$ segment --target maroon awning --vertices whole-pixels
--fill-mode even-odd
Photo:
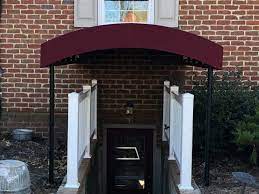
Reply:
[[[48,41],[41,45],[41,67],[47,67],[52,64],[56,64],[61,61],[67,58],[86,53],[103,50],[127,48],[140,49],[148,49],[162,51],[187,57],[199,61],[204,64],[204,67],[211,66],[216,69],[222,69],[223,52],[223,48],[219,45],[202,37],[176,29],[162,26],[142,24],[115,24],[111,25],[106,25],[86,28],[71,32]]]

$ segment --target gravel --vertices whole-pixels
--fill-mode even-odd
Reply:
[[[48,140],[37,138],[30,141],[20,142],[22,141],[12,141],[9,136],[0,136],[0,160],[10,159],[19,160],[27,163],[30,173],[32,185],[31,188],[33,194],[47,194],[56,192],[66,173],[66,147],[65,142],[57,142],[55,149],[55,185],[48,185]],[[193,173],[195,181],[201,189],[202,193],[207,194],[236,194],[240,193],[242,186],[240,183],[233,179],[231,172],[240,171],[247,172],[256,177],[259,183],[259,169],[255,167],[251,167],[236,158],[228,158],[218,161],[214,161],[211,167],[210,174],[211,181],[209,187],[203,186],[204,162],[199,158],[194,158],[193,165]],[[259,194],[259,190],[251,187],[247,187],[246,192],[248,194]]]
[[[11,140],[10,136],[5,135],[0,137],[0,160],[4,160],[8,159],[19,160],[24,162],[28,164],[28,168],[30,172],[31,181],[32,185],[31,184],[32,193],[38,194],[42,194],[55,193],[62,181],[66,173],[66,148],[65,143],[61,142],[57,142],[55,150],[55,185],[48,185],[48,141],[40,138],[35,138],[31,141],[15,141]]]
[[[242,186],[243,185],[233,178],[232,173],[238,171],[247,172],[256,177],[258,184],[259,182],[259,170],[258,168],[249,166],[249,165],[242,162],[236,158],[226,158],[218,161],[214,161],[212,165],[211,164],[210,177],[210,186],[206,187],[203,185],[204,169],[204,162],[201,161],[201,159],[195,159],[193,163],[193,169],[194,179],[198,185],[201,189],[202,193],[207,194],[237,194],[241,193]],[[259,194],[259,190],[255,188],[247,187],[246,188],[246,192],[244,193],[251,194]]]

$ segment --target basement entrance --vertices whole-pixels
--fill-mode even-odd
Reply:
[[[152,130],[138,129],[108,129],[107,144],[107,178],[108,194],[152,194],[153,154],[153,135]]]
[[[98,66],[104,64],[100,56],[106,55],[106,51],[122,50],[127,49],[143,49],[146,64],[151,65],[161,64],[183,66],[187,65],[200,67],[208,69],[206,124],[205,165],[205,185],[209,185],[209,163],[211,112],[213,69],[222,69],[223,49],[221,46],[203,38],[177,29],[154,25],[138,24],[113,24],[81,29],[55,38],[46,42],[41,45],[41,63],[40,67],[49,67],[49,84],[50,97],[49,116],[49,183],[54,183],[55,108],[55,66],[71,64],[89,64]],[[97,125],[97,101],[96,88],[94,83],[92,86],[88,86],[79,93],[74,92],[69,94],[68,121],[68,135],[67,178],[65,188],[79,190],[85,185],[80,183],[79,170],[83,160],[88,160],[95,155],[90,154],[91,148],[91,139],[97,140],[97,131],[101,130]],[[178,112],[175,116],[183,116],[182,112],[188,112],[189,116],[180,120],[176,117],[174,121],[181,121],[177,123],[171,122],[171,114],[166,113],[168,120],[164,119],[163,124],[168,124],[161,126],[160,131],[163,130],[163,140],[169,142],[171,150],[170,155],[170,160],[178,159],[184,164],[180,164],[181,170],[180,188],[183,190],[192,190],[191,181],[191,142],[186,140],[193,138],[188,131],[192,131],[192,112],[189,107],[192,97],[188,94],[179,95],[178,91],[173,92],[169,86],[165,86],[164,95],[166,100],[164,105],[177,107]],[[123,149],[120,148],[110,154],[110,169],[109,176],[111,181],[110,192],[116,193],[149,193],[150,183],[148,176],[153,172],[147,170],[151,160],[147,150],[148,145],[145,141],[143,150],[144,156],[138,160],[127,161],[117,160],[117,154],[119,158]],[[144,179],[144,189],[140,189],[128,186],[125,182],[120,187],[123,177],[127,180],[126,175],[123,175],[128,171],[121,171],[118,169],[131,169],[130,162],[135,164],[140,170],[142,159],[144,162],[144,172],[132,169],[133,174],[127,175],[131,177],[137,176],[140,180]],[[115,144],[109,149],[113,151],[113,147],[124,147],[116,140],[112,140]],[[159,178],[157,170],[154,168],[153,176]],[[104,74],[109,73],[105,67],[102,67]],[[148,53],[153,51],[157,54],[151,55]],[[154,189],[154,193],[162,193]],[[136,140],[139,134],[134,134]],[[122,189],[122,187],[127,188],[127,192]],[[138,145],[124,145],[133,147]],[[175,103],[166,103],[171,100]],[[154,150],[158,147],[159,146],[153,146]],[[155,180],[156,185],[161,185]],[[167,110],[175,110],[177,109],[171,108]],[[175,137],[178,141],[172,141]],[[126,139],[131,137],[130,133]],[[130,153],[136,149],[126,152]],[[177,128],[179,123],[181,128]]]

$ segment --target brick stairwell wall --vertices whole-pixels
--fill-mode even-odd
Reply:
[[[8,131],[13,128],[22,126],[32,128],[41,135],[47,133],[48,89],[48,69],[39,69],[40,51],[40,44],[50,39],[74,30],[73,23],[73,0],[4,0],[2,16],[0,27],[0,66],[7,70],[2,79],[3,117],[1,123],[1,131]],[[93,78],[99,79],[100,89],[100,106],[105,110],[99,112],[110,114],[114,112],[119,115],[124,115],[124,106],[126,98],[136,100],[136,110],[146,118],[145,110],[154,110],[156,115],[161,115],[161,97],[162,83],[164,79],[172,79],[173,71],[177,76],[179,71],[170,68],[162,63],[156,66],[150,66],[143,58],[133,65],[128,61],[132,60],[132,55],[122,58],[115,54],[112,60],[118,61],[112,64],[108,61],[104,61],[97,66],[93,65],[85,66],[81,65],[58,67],[56,71],[56,111],[61,119],[57,123],[56,129],[65,129],[64,120],[66,120],[67,94]],[[217,73],[220,74],[224,71],[235,71],[242,68],[244,81],[248,81],[256,88],[259,84],[259,0],[180,0],[179,28],[186,31],[202,36],[218,43],[224,47],[224,70]],[[189,67],[181,72],[181,77],[186,78],[184,84],[187,90],[191,88],[192,80],[202,78],[207,74],[196,68]],[[143,54],[135,53],[135,60]],[[123,122],[131,122],[126,117]],[[130,74],[134,77],[126,77]]]

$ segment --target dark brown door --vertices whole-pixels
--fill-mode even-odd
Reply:
[[[108,161],[107,169],[108,175],[107,180],[108,194],[152,194],[152,188],[153,152],[153,136],[152,130],[134,129],[108,129],[108,136],[107,157]]]

